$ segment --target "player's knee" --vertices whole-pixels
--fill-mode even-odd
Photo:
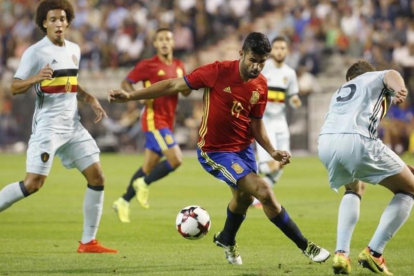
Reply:
[[[262,205],[268,206],[266,205],[271,205],[273,201],[273,192],[271,188],[266,184],[264,185],[260,185],[262,186],[258,187],[256,195],[257,199],[262,203]]]
[[[182,164],[183,160],[182,156],[177,156],[175,157],[170,160],[168,160],[169,165],[170,163],[171,168],[175,170],[176,169]]]
[[[93,176],[93,177],[88,180],[88,183],[93,186],[103,186],[105,181],[105,177],[103,173],[101,172],[102,173],[98,173]]]
[[[28,193],[31,194],[37,192],[43,186],[44,182],[44,180],[42,176],[36,176],[25,180],[24,183],[25,186]]]

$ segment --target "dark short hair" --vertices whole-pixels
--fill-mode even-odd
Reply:
[[[255,54],[262,55],[269,54],[271,51],[271,46],[267,36],[262,33],[258,32],[251,32],[246,38],[243,44],[242,50],[245,52],[250,51]]]
[[[45,33],[47,32],[46,28],[43,27],[43,23],[46,19],[47,17],[47,13],[51,10],[60,9],[65,11],[68,23],[70,24],[75,17],[75,16],[72,4],[67,0],[42,0],[39,4],[36,10],[35,20],[36,24],[41,31]]]
[[[364,60],[358,60],[358,61],[351,65],[346,74],[346,80],[348,81],[357,77],[367,72],[377,71],[376,70],[376,69],[373,65],[368,62]]]
[[[172,30],[168,28],[161,28],[157,29],[153,37],[153,40],[155,40],[157,36],[160,32],[166,31],[168,32],[172,32]]]
[[[273,43],[278,42],[286,42],[284,43],[288,44],[288,39],[284,36],[278,36],[273,39],[271,44],[273,45]]]

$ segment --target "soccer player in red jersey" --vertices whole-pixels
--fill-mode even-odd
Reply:
[[[138,200],[142,207],[149,208],[148,197],[149,185],[154,182],[164,177],[181,165],[182,161],[182,153],[179,146],[176,142],[172,131],[174,123],[175,112],[178,100],[178,94],[171,94],[159,98],[142,101],[145,107],[141,117],[142,128],[146,136],[144,164],[133,175],[125,194],[113,203],[113,207],[117,214],[121,222],[130,222],[129,213],[129,202],[136,194]],[[154,57],[140,61],[122,82],[121,87],[126,91],[130,92],[134,91],[133,84],[142,81],[145,87],[148,87],[155,83],[173,78],[183,78],[185,71],[183,64],[180,60],[173,58],[174,41],[172,32],[168,29],[162,28],[157,30],[153,43],[157,53]],[[187,86],[182,92],[186,97],[191,91]],[[167,157],[160,161],[163,156]]]
[[[275,150],[270,142],[261,119],[267,102],[267,86],[265,77],[260,73],[271,51],[271,47],[267,37],[261,33],[253,32],[248,35],[240,52],[240,60],[217,62],[200,67],[190,74],[182,78],[172,79],[160,82],[150,87],[129,93],[121,90],[113,90],[109,92],[108,98],[109,102],[124,102],[132,100],[147,99],[168,95],[172,95],[187,89],[198,89],[204,87],[204,113],[199,132],[198,153],[198,159],[205,170],[217,178],[226,182],[230,187],[233,196],[227,208],[227,218],[223,230],[214,236],[214,242],[224,249],[228,263],[242,265],[241,257],[238,251],[235,236],[245,217],[254,196],[263,204],[263,209],[267,217],[314,262],[323,262],[331,256],[328,251],[307,240],[287,212],[276,199],[273,191],[262,178],[257,175],[257,167],[252,147],[252,143],[254,139],[276,160],[284,165],[290,163],[290,156],[288,152]]]

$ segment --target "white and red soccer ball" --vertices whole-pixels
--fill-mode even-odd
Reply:
[[[182,209],[178,214],[176,218],[176,229],[184,238],[192,240],[200,239],[206,235],[210,229],[211,223],[210,217],[207,211],[201,207],[196,205],[191,205]]]

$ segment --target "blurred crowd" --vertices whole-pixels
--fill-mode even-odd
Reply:
[[[82,53],[81,70],[101,75],[105,70],[121,68],[128,70],[139,60],[154,55],[151,38],[158,27],[170,27],[173,31],[176,43],[175,56],[184,60],[188,72],[200,65],[219,59],[236,59],[241,42],[250,31],[260,31],[266,33],[271,39],[278,35],[285,35],[291,40],[290,53],[286,62],[297,71],[301,96],[305,107],[289,117],[293,132],[306,130],[306,101],[309,95],[320,92],[333,93],[324,90],[318,78],[324,75],[336,75],[343,76],[347,66],[356,59],[362,58],[371,62],[380,70],[391,68],[399,71],[406,81],[410,95],[407,105],[392,108],[389,118],[383,123],[382,137],[391,147],[414,152],[413,118],[414,94],[414,0],[295,0],[291,1],[285,0],[72,0],[75,7],[75,18],[71,25],[67,39],[79,43]],[[1,0],[0,5],[0,75],[2,79],[0,86],[0,146],[16,141],[27,141],[27,133],[19,130],[19,124],[30,122],[30,115],[22,119],[17,106],[27,105],[27,98],[17,97],[12,100],[8,93],[7,74],[12,75],[18,66],[23,51],[44,36],[34,25],[33,17],[38,1],[12,0]],[[176,131],[185,133],[183,141],[191,149],[195,144],[198,115],[198,100],[190,99],[179,103],[186,108],[179,108]],[[115,117],[105,130],[111,129],[122,116],[122,111],[109,110]],[[396,130],[399,124],[404,131]],[[97,136],[103,129],[96,129]],[[186,133],[183,129],[191,130]]]

